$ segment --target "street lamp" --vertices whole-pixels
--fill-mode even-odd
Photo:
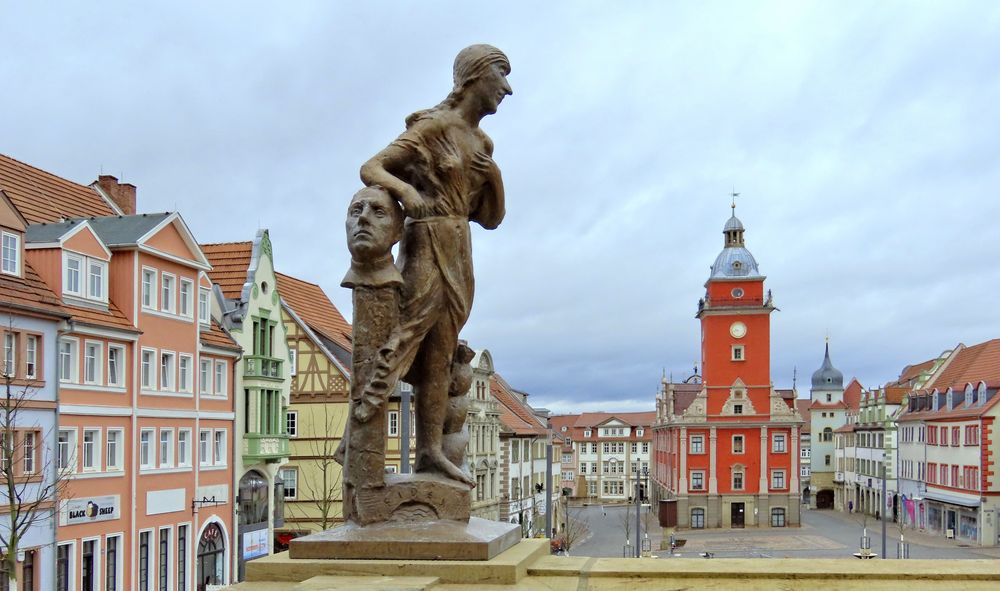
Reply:
[[[636,505],[636,524],[635,547],[635,557],[637,558],[641,557],[642,548],[641,527],[641,513],[640,486],[639,471],[637,470],[635,499]],[[644,467],[641,470],[643,479],[648,479],[648,468]]]

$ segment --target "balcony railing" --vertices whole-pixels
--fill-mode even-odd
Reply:
[[[253,463],[261,461],[274,462],[289,456],[289,443],[287,435],[281,434],[248,433],[243,436],[243,455],[245,463]]]
[[[283,379],[283,360],[269,357],[251,355],[244,358],[244,378],[258,378],[278,380]]]

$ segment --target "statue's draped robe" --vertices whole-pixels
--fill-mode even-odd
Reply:
[[[469,221],[475,221],[487,229],[494,229],[501,223],[505,212],[502,186],[494,186],[474,164],[476,160],[496,169],[491,157],[492,143],[478,128],[471,128],[450,109],[418,113],[405,132],[392,143],[413,156],[405,169],[391,172],[415,187],[430,205],[431,213],[423,219],[407,219],[397,261],[402,277],[400,326],[387,346],[385,361],[389,375],[405,378],[426,334],[433,329],[440,331],[443,338],[457,343],[457,336],[469,316],[473,302],[474,282]],[[498,171],[493,177],[500,183]]]

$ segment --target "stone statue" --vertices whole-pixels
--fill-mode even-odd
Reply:
[[[469,519],[469,491],[476,484],[465,468],[467,393],[471,376],[472,349],[457,339],[471,311],[474,289],[470,224],[471,220],[490,230],[499,226],[505,214],[504,191],[500,171],[492,158],[493,142],[478,126],[512,91],[506,79],[511,67],[502,51],[488,45],[474,45],[460,51],[454,63],[454,88],[444,101],[432,108],[414,113],[406,119],[406,131],[360,168],[365,187],[350,202],[346,227],[353,265],[341,285],[354,289],[354,345],[350,420],[337,458],[345,467],[344,517],[361,524],[410,519]],[[416,475],[384,475],[386,402],[400,379],[413,385],[416,410]],[[399,259],[393,266],[391,246],[399,239]]]

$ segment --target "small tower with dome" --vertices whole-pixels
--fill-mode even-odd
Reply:
[[[835,458],[834,430],[845,424],[848,406],[844,400],[844,374],[833,365],[830,356],[829,340],[827,340],[822,366],[812,374],[810,394],[811,401],[810,408],[811,431],[810,454],[810,469],[811,504],[815,508],[833,508],[835,483],[837,478],[837,468]]]

